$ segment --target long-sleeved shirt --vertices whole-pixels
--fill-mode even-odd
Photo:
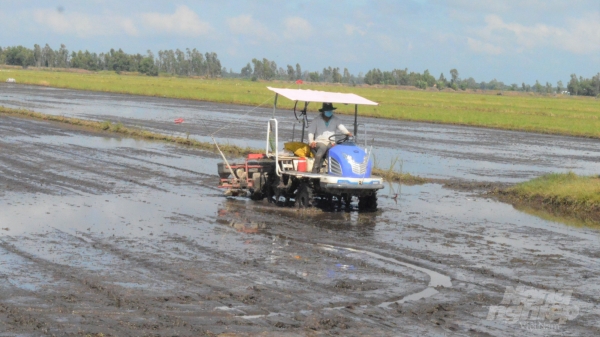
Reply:
[[[336,130],[338,130],[344,134],[348,134],[349,132],[343,124],[341,124],[341,120],[334,115],[330,118],[328,122],[326,123],[322,115],[320,115],[311,121],[308,130],[308,136],[309,144],[314,141],[325,144],[332,142],[329,138],[330,136],[334,135]]]

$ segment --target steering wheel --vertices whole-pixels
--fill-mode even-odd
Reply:
[[[330,136],[329,139],[331,142],[335,142],[335,144],[341,144],[349,141],[349,140],[351,136],[344,134],[334,134]]]

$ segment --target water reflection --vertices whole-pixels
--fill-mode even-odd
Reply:
[[[593,229],[600,230],[600,222],[595,221],[589,218],[582,218],[585,216],[583,214],[578,217],[574,216],[563,215],[557,214],[545,209],[536,208],[525,205],[513,205],[514,208],[520,211],[543,219],[549,221],[568,225],[568,226],[580,228],[589,228]]]

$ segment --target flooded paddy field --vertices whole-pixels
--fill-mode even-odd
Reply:
[[[388,185],[380,194],[378,212],[364,213],[352,210],[301,210],[279,207],[243,198],[225,198],[216,186],[216,154],[88,131],[66,125],[0,115],[0,336],[80,335],[129,336],[176,336],[253,335],[276,336],[334,335],[347,336],[452,335],[507,336],[539,335],[596,336],[600,333],[599,307],[600,299],[600,243],[597,229],[571,227],[529,215],[466,188],[453,189],[437,184],[412,186]],[[453,181],[508,182],[569,166],[578,173],[594,172],[595,140],[560,137],[515,133],[507,142],[499,131],[395,122],[389,127],[399,129],[376,141],[381,151],[393,151],[397,145],[384,145],[395,140],[404,145],[405,170],[417,175],[442,177]],[[171,116],[160,120],[147,119],[157,131],[174,129]],[[213,105],[216,112],[234,116],[245,108]],[[123,96],[126,102],[166,104],[159,99]],[[258,133],[263,124],[258,113],[245,125]],[[259,142],[262,136],[226,131],[242,140]],[[427,130],[444,140],[418,140],[417,135]],[[105,100],[103,104],[117,117],[121,108]],[[89,100],[100,94],[69,91],[64,95],[87,95]],[[135,125],[146,119],[134,117],[121,121]],[[186,102],[196,109],[208,103]],[[510,294],[527,295],[523,303]],[[209,128],[217,128],[218,120],[207,123]],[[487,157],[474,155],[478,151],[490,153]],[[23,87],[44,92],[54,89]],[[448,164],[448,172],[437,166]],[[48,113],[38,107],[25,107]]]
[[[381,168],[387,169],[396,158],[403,163],[402,170],[417,175],[432,178],[486,182],[519,182],[548,173],[572,171],[582,175],[595,174],[600,171],[600,149],[599,140],[479,128],[359,117],[358,141],[373,146],[375,158]],[[0,83],[0,105],[12,108],[24,108],[44,113],[102,121],[108,120],[167,134],[186,136],[202,141],[212,141],[209,135],[214,133],[219,142],[263,149],[265,145],[267,120],[272,114],[272,101],[267,101],[260,107],[239,106],[196,101],[71,90]],[[276,110],[280,128],[280,139],[288,142],[292,137],[295,120],[291,110]],[[339,116],[348,125],[353,124],[353,116]],[[300,139],[300,126],[296,125],[295,140]],[[173,123],[176,118],[183,118],[185,122],[181,125]],[[309,120],[316,115],[309,113]]]

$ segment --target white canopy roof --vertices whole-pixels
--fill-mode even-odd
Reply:
[[[266,87],[269,89],[291,100],[298,101],[332,103],[350,104],[373,105],[377,105],[379,104],[352,93],[339,93],[298,89],[287,89]]]

